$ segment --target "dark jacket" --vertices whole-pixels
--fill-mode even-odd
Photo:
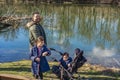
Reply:
[[[49,65],[45,56],[42,56],[43,53],[47,51],[48,53],[48,57],[51,53],[49,49],[48,51],[48,48],[44,45],[41,50],[40,52],[39,52],[37,47],[35,46],[32,48],[30,57],[32,61],[32,69],[31,67],[33,74],[34,74],[38,75],[40,70],[40,72],[45,72],[49,70],[50,70],[50,69]],[[39,57],[40,58],[40,62],[36,62],[35,59],[35,58]]]
[[[70,56],[67,61],[64,61],[62,57],[59,61],[64,68],[67,69],[68,69],[68,64],[72,62],[72,58]]]
[[[44,39],[46,45],[47,45],[46,36],[45,32],[42,26],[38,23],[36,25],[35,23],[33,24],[29,27],[29,36],[30,40],[29,38],[30,42],[30,46],[34,47],[32,46],[34,46],[34,41],[40,36],[42,36]]]
[[[77,62],[84,63],[88,60],[83,56],[80,56],[77,61]]]

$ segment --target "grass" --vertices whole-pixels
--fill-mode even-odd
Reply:
[[[88,79],[95,80],[120,80],[120,69],[110,68],[106,68],[99,65],[92,65],[88,63],[87,62],[84,66],[78,69],[78,74],[74,74],[75,77],[79,76],[78,75],[79,73],[81,77],[90,78]],[[23,76],[30,79],[30,80],[34,80],[34,79],[32,75],[30,67],[31,65],[31,61],[27,60],[22,60],[24,61],[20,61],[5,63],[1,63],[0,66],[0,74],[11,74]],[[44,73],[44,79],[47,80],[51,80],[49,79],[55,80],[59,80],[51,71],[47,71],[49,72]],[[49,62],[50,66],[51,68],[51,66],[56,64],[57,66],[57,63],[55,62]]]

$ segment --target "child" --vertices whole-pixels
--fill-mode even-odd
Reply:
[[[67,70],[69,69],[70,65],[71,61],[72,63],[72,58],[68,56],[70,55],[66,52],[62,55],[62,57],[59,61],[59,66],[54,65],[52,68],[52,72],[59,78],[61,78],[61,70],[62,70],[60,66],[61,65],[63,65],[61,66]],[[68,78],[68,74],[67,76],[66,72],[63,71],[63,76],[64,80],[69,80]]]
[[[43,74],[42,73],[47,71],[51,69],[50,68],[47,61],[45,56],[49,56],[51,53],[49,49],[48,49],[44,43],[44,38],[41,36],[40,36],[36,39],[35,43],[37,44],[31,49],[31,53],[30,57],[32,61],[32,68],[31,68],[33,75],[36,79],[40,78],[42,80],[43,78]]]
[[[75,67],[74,71],[75,70],[76,73],[77,71],[77,69],[81,67],[87,60],[83,55],[83,51],[78,48],[76,48],[75,51],[75,55],[74,62],[76,63]]]
[[[70,55],[66,52],[65,52],[62,57],[59,61],[59,65],[62,65],[69,73],[69,69],[71,69],[71,66],[72,58],[68,56]],[[60,74],[63,75],[63,79],[65,80],[69,80],[70,78],[69,74],[63,70],[62,72],[64,72]],[[70,74],[72,78],[72,74],[70,72]]]
[[[71,61],[72,63],[72,58],[68,56],[70,55],[66,52],[65,52],[62,57],[59,61],[59,65],[60,64],[66,69],[68,69],[70,66]]]

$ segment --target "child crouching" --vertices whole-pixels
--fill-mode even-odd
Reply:
[[[70,66],[71,61],[72,63],[72,59],[73,58],[69,57],[69,53],[65,52],[62,56],[62,58],[58,61],[59,65],[60,66],[58,66],[54,65],[52,68],[52,72],[59,78],[61,78],[61,74],[63,77],[64,80],[69,80],[69,77],[67,73],[63,70],[63,74],[62,75],[61,73],[62,68],[60,67],[61,66],[68,71],[68,70]]]

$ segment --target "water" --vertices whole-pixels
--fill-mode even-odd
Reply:
[[[22,5],[16,4],[18,5],[1,5],[2,7],[0,10],[0,15],[10,15],[19,17],[30,16],[31,16],[32,12],[36,11],[40,12],[43,19],[41,23],[43,26],[45,30],[47,37],[48,47],[52,47],[62,52],[66,51],[70,53],[70,56],[74,56],[74,50],[75,48],[79,48],[82,50],[84,50],[84,54],[87,58],[90,63],[96,64],[100,64],[105,66],[114,67],[120,67],[119,63],[120,61],[119,56],[120,58],[120,46],[119,48],[120,40],[120,8],[116,6],[102,5],[74,5],[50,5],[44,4],[44,5],[24,4],[20,4]],[[20,60],[25,59],[29,59],[29,45],[28,30],[25,29],[25,25],[27,21],[28,20],[20,20],[19,23],[15,29],[12,28],[3,33],[2,31],[0,34],[0,62],[6,62]],[[49,61],[50,60],[54,57],[60,58],[59,54],[54,53],[53,51],[51,57],[48,57]]]

